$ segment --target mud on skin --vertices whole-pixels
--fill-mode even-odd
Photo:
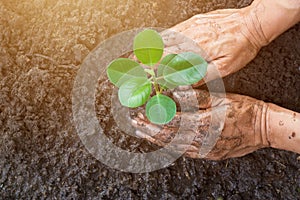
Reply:
[[[251,2],[247,0],[207,1],[191,0],[162,1],[154,0],[141,3],[137,0],[115,1],[101,0],[93,4],[78,0],[67,3],[63,1],[24,1],[0,1],[0,174],[0,199],[131,199],[215,199],[219,197],[226,199],[300,199],[300,163],[297,159],[298,155],[293,153],[271,149],[261,150],[243,157],[218,162],[181,158],[168,168],[146,174],[134,174],[124,173],[110,169],[92,157],[83,146],[72,124],[71,93],[76,72],[85,56],[100,42],[118,32],[136,27],[150,26],[169,27],[195,14],[221,8],[234,8],[246,6]],[[272,102],[300,113],[300,72],[299,68],[300,64],[300,28],[299,24],[282,35],[268,46],[262,49],[256,59],[241,71],[224,79],[227,91],[246,95],[266,101]],[[111,126],[109,134],[117,146],[134,151],[151,151],[158,147],[146,142],[122,134],[111,119],[108,108],[110,101],[109,96],[98,96],[95,106],[99,116],[99,122]],[[109,87],[101,89],[109,91]]]

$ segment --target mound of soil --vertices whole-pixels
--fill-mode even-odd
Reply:
[[[117,1],[102,0],[93,2],[81,0],[68,1],[26,0],[22,1],[0,1],[0,8],[0,180],[0,199],[300,199],[300,162],[295,153],[272,149],[263,149],[243,157],[218,162],[196,159],[181,158],[167,168],[144,174],[134,174],[117,171],[109,168],[89,154],[79,138],[72,122],[72,109],[71,94],[75,77],[80,65],[87,54],[103,40],[119,32],[138,27],[169,27],[196,14],[222,8],[239,8],[250,4],[250,0],[205,1],[193,0],[141,1],[137,0]],[[269,45],[261,50],[257,57],[244,69],[224,79],[226,91],[242,94],[273,103],[300,113],[300,25],[298,24],[286,32]],[[108,125],[107,131],[119,146],[138,152],[150,150],[155,147],[148,142],[120,134],[119,130],[113,127],[113,122],[106,107],[103,102],[110,100],[99,94],[96,101],[96,108],[100,123]]]

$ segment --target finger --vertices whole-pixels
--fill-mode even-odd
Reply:
[[[201,158],[200,159],[217,160],[222,160],[226,158],[221,154],[208,154],[204,156],[199,154],[199,151],[188,151],[186,152],[185,152],[184,156],[191,158],[197,159]]]
[[[223,63],[219,61],[212,61],[208,64],[207,69],[207,71],[205,77],[197,83],[192,85],[195,88],[199,87],[210,81],[220,78],[221,78],[227,73],[224,70],[225,67]]]
[[[202,146],[202,144],[203,138],[199,141],[194,140],[191,145],[194,148],[187,148],[189,149],[185,152],[185,156],[192,158],[204,158],[212,160],[219,160],[224,159],[226,154],[227,154],[224,150],[222,151],[216,150],[216,148],[213,148],[211,152],[205,155],[200,155],[200,150]]]
[[[243,63],[241,62],[233,62],[233,57],[228,55],[224,55],[216,57],[210,55],[210,59],[212,60],[208,60],[209,63],[207,67],[207,71],[205,77],[197,83],[192,85],[195,88],[199,87],[204,84],[216,79],[220,79],[237,71],[246,65],[244,64],[243,64],[240,66],[237,65],[237,63]],[[217,53],[214,54],[218,55]]]
[[[165,146],[165,143],[152,137],[152,136],[146,134],[138,130],[137,129],[136,134],[137,136],[143,139],[145,139],[152,143],[153,143],[159,146]]]
[[[171,122],[163,126],[156,125],[145,121],[139,118],[136,118],[132,120],[132,124],[136,129],[136,135],[139,137],[144,138],[150,141],[159,145],[162,145],[169,142],[173,139],[175,135],[178,131],[178,127],[180,126],[180,114],[177,114]]]
[[[198,102],[197,97],[196,91],[190,87],[179,87],[181,88],[176,88],[173,92],[173,96],[175,101],[179,103],[181,111],[182,112],[195,112],[199,110]]]
[[[178,128],[166,128],[168,127],[165,128],[158,134],[154,136],[155,139],[163,142],[164,143],[170,143],[173,139],[178,131]]]
[[[178,54],[184,52],[193,52],[200,55],[204,55],[204,52],[193,39],[194,38],[189,37],[185,34],[180,32],[180,31],[171,29],[167,29],[161,33],[161,35],[163,39],[165,47],[164,50],[164,55],[171,54],[169,53]],[[182,24],[180,25],[186,27],[184,26],[186,25]],[[186,28],[188,28],[187,25]]]
[[[197,99],[199,103],[199,109],[206,109],[211,107],[212,105],[213,100],[214,99],[211,99],[215,97],[211,97],[210,93],[208,91],[202,90],[196,90]]]
[[[166,42],[164,51],[164,55],[171,54],[178,54],[184,52],[193,52],[197,54],[202,56],[202,57],[206,58],[207,56],[204,51],[200,48],[199,47],[197,43],[190,38],[186,37],[184,41],[182,41],[174,39],[170,41]],[[180,33],[179,33],[177,34],[182,34]]]
[[[222,10],[217,10],[208,12],[206,13],[195,15],[190,18],[189,19],[178,24],[169,29],[176,32],[181,32],[185,30],[189,27],[191,23],[197,20],[202,20],[197,23],[200,24],[204,24],[202,23],[207,21],[205,20],[218,19],[223,18],[231,14],[235,13],[237,9],[220,9]]]
[[[165,47],[166,48],[170,46],[174,46],[181,43],[184,43],[185,39],[183,35],[178,31],[171,29],[167,29],[162,32],[161,33],[161,34]]]
[[[214,93],[203,90],[188,88],[178,88],[180,89],[176,89],[173,91],[173,95],[176,101],[180,104],[181,110],[181,112],[194,112],[199,110],[200,109],[206,109],[222,105],[226,105],[230,103],[230,99],[227,99],[225,93]]]
[[[145,121],[139,118],[134,118],[136,119],[132,119],[131,122],[133,126],[134,127],[138,130],[137,131],[144,133],[144,134],[149,136],[153,136],[159,133],[160,131],[161,133],[162,127],[153,124]]]
[[[173,91],[187,91],[192,89],[192,87],[187,85],[188,86],[179,86]]]
[[[172,151],[176,152],[180,154],[186,154],[188,152],[197,152],[198,150],[192,146],[190,145],[179,145],[169,144],[171,145],[167,146],[168,149]]]
[[[205,90],[196,90],[197,92],[197,98],[199,102],[199,108],[202,109],[207,109],[216,107],[225,105],[229,105],[231,103],[231,99],[227,98],[227,93],[218,93],[210,92],[204,93],[203,91]]]
[[[196,147],[190,144],[175,144],[171,146],[173,147],[177,150],[181,152],[196,152],[200,150]]]
[[[146,139],[152,143],[156,144],[160,146],[165,146],[165,144],[171,142],[178,130],[179,129],[173,128],[166,128],[164,129],[163,129],[158,133],[154,135],[150,135],[149,132],[147,133],[140,130],[136,130],[136,135],[140,138]],[[152,131],[151,134],[153,134]]]
[[[174,90],[173,95],[176,101],[180,104],[181,112],[196,112],[200,109],[205,109],[210,107],[212,101],[210,95],[207,91],[201,90],[195,90],[191,88],[187,89],[188,88],[181,88]]]
[[[186,151],[184,155],[187,157],[195,159],[201,158],[200,157],[199,153],[195,152],[187,151],[187,153]]]

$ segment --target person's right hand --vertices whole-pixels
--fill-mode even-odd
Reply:
[[[208,92],[200,90],[190,90],[185,91],[177,90],[173,92],[176,102],[180,102],[181,107],[183,105],[194,111],[182,112],[178,112],[174,119],[169,123],[163,126],[152,124],[140,113],[138,117],[132,120],[132,124],[136,129],[136,135],[162,147],[169,145],[171,141],[173,142],[176,135],[183,138],[176,141],[172,147],[172,151],[184,153],[186,157],[197,158],[204,158],[213,160],[217,160],[235,157],[239,157],[270,145],[268,139],[268,131],[266,125],[266,112],[268,104],[250,97],[234,94],[226,94],[226,98],[218,96],[217,94],[211,96]],[[190,96],[196,94],[199,105],[194,105],[194,109],[190,104]]]
[[[182,153],[186,156],[193,158],[203,158],[216,160],[242,156],[264,147],[271,147],[300,153],[300,113],[285,109],[271,103],[267,103],[253,98],[241,95],[227,93],[225,98],[222,94],[213,93],[211,94],[206,91],[195,89],[182,90],[174,89],[173,94],[174,100],[180,105],[181,111],[177,113],[174,119],[169,123],[165,125],[156,125],[151,123],[140,113],[137,118],[132,119],[132,123],[136,130],[136,135],[158,145],[163,147],[170,144],[175,140],[175,136],[179,138],[172,147],[173,151]],[[193,96],[198,98],[193,101]]]
[[[251,6],[240,9],[228,9],[218,10],[204,14],[196,15],[189,19],[161,33],[166,46],[165,53],[179,53],[189,51],[198,51],[200,47],[204,52],[200,53],[209,62],[207,74],[205,78],[206,82],[220,77],[215,72],[214,66],[220,72],[220,76],[223,77],[235,72],[242,68],[254,58],[262,46],[266,45],[268,42],[263,33],[260,24],[253,11]],[[195,42],[195,46],[191,45],[185,41],[184,40],[184,36],[191,39]],[[175,36],[179,34],[172,34],[172,32],[180,33],[183,37]],[[193,85],[196,86],[203,84],[204,79],[197,84]]]

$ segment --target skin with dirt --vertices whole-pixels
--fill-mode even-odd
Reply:
[[[198,104],[187,108],[189,110],[182,111],[169,123],[163,126],[160,125],[150,124],[145,116],[144,111],[139,111],[139,117],[134,118],[133,124],[137,129],[136,133],[139,137],[144,138],[160,146],[164,146],[172,141],[176,132],[178,134],[182,133],[182,138],[177,146],[176,150],[184,152],[186,156],[193,158],[206,158],[212,160],[218,160],[235,157],[240,157],[261,148],[270,147],[267,137],[267,131],[263,128],[262,123],[265,119],[265,112],[268,104],[249,97],[236,94],[227,93],[226,98],[215,93],[209,93],[203,90],[195,89],[191,89],[184,90],[173,90],[173,99],[175,96],[175,101],[180,100],[180,105],[191,105],[189,98],[194,94],[197,98]],[[220,111],[226,109],[226,117],[225,121],[221,120]],[[188,137],[195,137],[193,141],[189,143]],[[222,130],[220,136],[218,130]]]
[[[161,1],[156,0],[143,2],[135,0],[121,1],[113,1],[103,0],[92,3],[78,0],[67,3],[63,1],[45,1],[0,1],[0,8],[0,179],[0,199],[155,199],[298,199],[300,195],[300,162],[295,153],[273,149],[262,149],[243,157],[221,161],[210,161],[198,159],[181,158],[167,168],[145,174],[132,174],[117,171],[109,168],[91,156],[85,148],[79,138],[72,122],[72,110],[71,93],[76,74],[85,56],[103,40],[119,32],[136,27],[170,27],[196,14],[222,8],[239,8],[251,4],[248,0],[208,1],[191,0]],[[266,47],[262,49],[255,59],[242,70],[224,79],[227,92],[243,94],[261,100],[270,102],[300,113],[300,46],[300,25],[297,24]],[[99,80],[95,105],[100,124],[106,127],[106,134],[121,148],[136,152],[147,152],[160,148],[146,141],[126,135],[115,125],[110,112],[110,96],[112,86],[103,80]]]

